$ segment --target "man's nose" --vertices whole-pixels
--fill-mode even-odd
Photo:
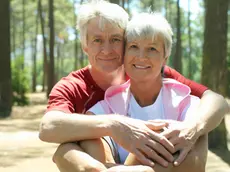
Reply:
[[[111,43],[109,41],[105,41],[103,47],[103,49],[102,50],[105,55],[106,55],[110,54],[113,48]]]

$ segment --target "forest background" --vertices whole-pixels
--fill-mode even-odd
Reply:
[[[30,102],[28,97],[28,93],[44,92],[48,95],[54,84],[63,77],[72,71],[83,67],[87,65],[88,61],[81,48],[78,30],[76,30],[76,23],[79,5],[85,2],[84,0],[1,0],[0,5],[0,111],[0,118],[6,118],[11,116],[12,107],[23,106],[28,106]],[[199,83],[203,84],[227,98],[230,97],[230,15],[229,0],[122,0],[110,0],[110,2],[117,3],[126,9],[131,16],[138,12],[147,11],[151,10],[160,12],[165,16],[171,25],[174,33],[172,54],[168,61],[168,65],[174,68],[186,77]],[[210,149],[217,150],[228,151],[228,136],[224,119],[218,128],[209,134],[209,145]]]

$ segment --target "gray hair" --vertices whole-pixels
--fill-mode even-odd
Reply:
[[[165,55],[167,57],[169,57],[171,53],[172,43],[172,38],[173,34],[172,29],[170,25],[166,19],[159,13],[141,13],[137,14],[128,22],[126,30],[126,40],[129,42],[139,39],[153,38],[151,39],[153,40],[159,36],[163,39],[164,43]]]
[[[87,46],[87,27],[90,20],[96,18],[96,17],[100,17],[99,21],[99,25],[100,29],[104,29],[106,23],[108,22],[114,26],[125,30],[129,19],[129,15],[128,14],[123,8],[116,4],[110,3],[106,1],[102,0],[92,0],[92,1],[85,4],[81,5],[80,9],[78,13],[77,28],[79,29],[80,33],[80,39],[83,46],[83,47]]]

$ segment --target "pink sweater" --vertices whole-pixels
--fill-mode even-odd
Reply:
[[[189,87],[175,80],[171,79],[163,79],[163,85],[162,89],[164,108],[165,119],[175,120],[179,121],[183,121],[188,116],[193,116],[195,114],[190,114],[194,111],[194,107],[197,107],[200,101],[201,100],[197,97],[190,95],[191,91]],[[114,114],[127,115],[128,110],[128,106],[130,98],[130,81],[127,81],[127,82],[121,85],[116,86],[112,86],[106,90],[104,100],[103,100],[99,102],[103,108],[105,112],[105,114]],[[184,115],[182,117],[182,111]]]

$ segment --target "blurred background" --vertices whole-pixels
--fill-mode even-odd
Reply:
[[[44,113],[46,106],[49,93],[56,82],[71,72],[87,65],[88,61],[82,50],[79,40],[79,34],[76,28],[76,22],[78,15],[79,5],[86,1],[83,0],[0,0],[0,47],[0,169],[10,170],[14,171],[20,161],[27,162],[26,160],[40,157],[42,162],[44,157],[49,159],[49,165],[53,165],[50,159],[56,145],[40,143],[37,137],[37,132],[40,119]],[[138,12],[149,11],[156,11],[162,13],[172,26],[174,34],[173,41],[174,42],[171,57],[169,58],[168,65],[174,68],[188,78],[194,80],[207,86],[212,90],[226,97],[227,102],[230,95],[230,32],[229,23],[230,17],[229,0],[110,0],[110,2],[117,3],[126,9],[131,16]],[[230,157],[229,149],[230,147],[230,139],[229,135],[230,127],[230,115],[226,115],[220,126],[209,135],[209,147],[212,152],[209,157],[212,165],[208,169],[213,171],[213,162],[219,162],[216,166],[217,170],[223,167],[229,171]],[[46,168],[42,170],[34,169],[32,171],[53,171]],[[31,142],[29,151],[25,146]],[[41,161],[35,161],[36,164]],[[16,154],[20,150],[20,154]],[[29,167],[27,171],[31,171]]]

